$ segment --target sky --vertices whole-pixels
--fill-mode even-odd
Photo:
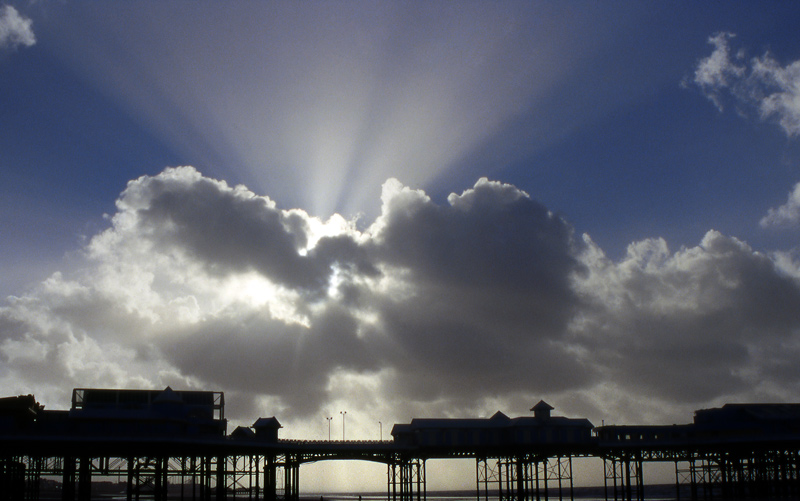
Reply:
[[[163,388],[225,391],[229,427],[276,415],[289,438],[327,438],[330,416],[337,436],[345,410],[348,439],[387,438],[391,425],[418,417],[523,416],[542,398],[555,407],[554,413],[609,424],[666,424],[691,422],[693,410],[735,402],[799,402],[800,398],[800,41],[800,5],[794,2],[386,2],[34,1],[0,2],[0,388],[4,395],[33,394],[50,409],[67,408],[74,387]]]

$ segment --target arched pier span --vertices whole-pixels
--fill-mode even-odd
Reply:
[[[391,441],[319,441],[279,439],[279,420],[262,417],[250,427],[239,427],[228,435],[224,415],[224,396],[216,391],[75,389],[70,410],[44,410],[31,395],[0,399],[0,500],[36,499],[93,500],[115,488],[124,499],[181,499],[204,500],[248,499],[293,501],[300,498],[299,481],[302,465],[316,461],[361,460],[386,464],[386,499],[402,501],[424,501],[427,497],[427,461],[431,459],[474,458],[476,500],[518,501],[574,498],[572,460],[577,457],[595,457],[603,461],[605,474],[597,483],[605,486],[606,500],[644,500],[646,492],[642,465],[649,462],[667,462],[675,464],[675,497],[690,499],[742,499],[766,496],[779,499],[797,499],[800,494],[800,404],[729,404],[719,408],[696,411],[693,424],[665,426],[604,426],[596,428],[586,419],[551,416],[552,407],[541,401],[533,408],[533,416],[511,418],[499,412],[487,419],[417,419],[393,426]]]

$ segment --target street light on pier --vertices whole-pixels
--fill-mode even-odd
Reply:
[[[333,418],[334,417],[327,417],[325,418],[328,422],[328,441],[331,441],[331,422]]]
[[[340,413],[342,416],[342,441],[345,441],[345,420],[347,412],[345,411],[340,411]]]
[[[380,439],[382,442],[382,423],[383,422],[379,421],[380,433]]]

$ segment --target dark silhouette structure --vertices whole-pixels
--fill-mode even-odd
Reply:
[[[800,492],[800,404],[727,404],[722,407],[696,411],[693,424],[665,426],[604,426],[596,429],[597,443],[605,462],[606,493],[612,492],[614,499],[644,499],[643,487],[642,462],[673,462],[675,466],[677,493],[693,499],[798,499]]]
[[[477,500],[574,499],[572,459],[576,457],[599,457],[605,462],[605,499],[623,500],[644,499],[643,462],[674,462],[676,496],[694,499],[798,498],[800,494],[799,460],[800,444],[800,404],[729,404],[719,408],[696,411],[693,424],[665,426],[594,426],[586,419],[551,416],[552,407],[542,400],[532,408],[533,416],[511,418],[500,412],[482,419],[417,419],[392,427],[392,441],[316,441],[279,439],[280,424],[275,417],[259,418],[251,427],[239,427],[227,435],[223,393],[207,391],[175,391],[170,388],[158,390],[74,389],[70,410],[45,410],[31,394],[0,399],[0,500],[41,499],[87,500],[114,493],[129,500],[191,499],[196,500],[254,499],[295,501],[299,498],[299,466],[313,461],[357,459],[387,464],[387,499],[406,501],[426,499],[426,460],[436,458],[475,458]]]
[[[532,410],[535,416],[511,418],[499,411],[487,419],[414,419],[408,424],[396,424],[391,432],[396,444],[413,448],[421,458],[476,457],[477,497],[485,499],[496,496],[502,499],[547,498],[551,492],[562,498],[566,495],[573,498],[572,473],[572,457],[597,453],[592,434],[593,425],[586,419],[577,419],[550,416],[551,406],[541,400]],[[421,466],[412,466],[411,474],[424,478],[424,461]]]

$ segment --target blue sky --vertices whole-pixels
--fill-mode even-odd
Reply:
[[[559,212],[617,256],[631,240],[662,235],[674,246],[695,244],[709,227],[734,234],[761,248],[787,243],[784,236],[761,231],[755,223],[766,209],[781,203],[796,179],[797,144],[771,123],[710,107],[698,88],[679,85],[711,51],[706,39],[720,30],[736,33],[735,45],[755,57],[768,51],[784,64],[792,62],[800,49],[792,31],[796,7],[788,3],[677,6],[664,4],[602,6],[589,3],[491,6],[479,3],[455,17],[457,9],[406,4],[368,8],[359,4],[322,4],[309,7],[233,5],[226,14],[213,4],[197,7],[119,6],[13,3],[20,14],[32,20],[37,44],[3,51],[4,200],[4,230],[16,235],[3,244],[16,259],[32,260],[31,248],[49,262],[102,226],[99,215],[113,210],[113,202],[128,180],[174,165],[193,165],[208,175],[247,185],[289,206],[300,206],[324,218],[336,210],[375,216],[380,183],[393,176],[439,198],[468,187],[482,175],[512,183]],[[338,188],[337,200],[314,204],[320,197],[300,173],[311,156],[305,152],[320,134],[348,144],[350,155],[332,153],[339,172],[350,161],[359,180]],[[392,146],[384,136],[408,134],[416,118],[449,127],[452,120],[468,121],[459,138],[440,131],[442,144],[416,137]],[[263,114],[207,118],[189,101],[208,99],[208,108],[263,106]],[[444,98],[443,109],[399,116],[396,107],[415,105]],[[394,148],[398,160],[368,176],[357,175],[385,152]],[[345,76],[331,63],[308,57],[319,46],[323,55],[341,49]],[[271,118],[272,93],[295,99],[294,108]],[[219,129],[245,128],[246,144],[234,145]],[[350,132],[370,119],[382,131],[374,137]],[[277,145],[265,138],[273,128],[278,139],[294,133],[297,146]],[[467,70],[470,51],[498,59]],[[442,162],[415,168],[415,149]],[[411,97],[403,96],[402,83],[430,82]],[[461,23],[442,34],[435,21],[448,16]],[[363,96],[345,89],[361,76],[367,81]],[[221,59],[229,61],[230,73],[210,74]],[[329,121],[332,130],[291,130]],[[127,22],[151,10],[160,11],[146,22]],[[519,22],[510,35],[503,35],[498,24]],[[436,44],[451,46],[432,56],[425,48]],[[352,109],[327,111],[344,98]],[[368,47],[364,59],[350,52],[360,44]],[[292,77],[309,89],[294,92]],[[258,151],[257,140],[276,151]],[[506,92],[514,97],[511,103],[495,94]],[[454,84],[456,97],[441,96]],[[398,61],[397,77],[392,75],[392,57]],[[446,64],[454,56],[465,58],[457,64]]]
[[[226,390],[234,419],[276,414],[301,434],[327,433],[321,415],[347,408],[355,431],[417,415],[521,414],[542,397],[566,414],[623,422],[685,422],[693,409],[733,401],[798,401],[800,378],[793,361],[800,342],[800,188],[800,39],[796,35],[800,9],[794,2],[75,2],[18,2],[0,5],[0,291],[1,383],[6,393],[34,393],[52,408],[65,405],[72,386],[193,387]]]

